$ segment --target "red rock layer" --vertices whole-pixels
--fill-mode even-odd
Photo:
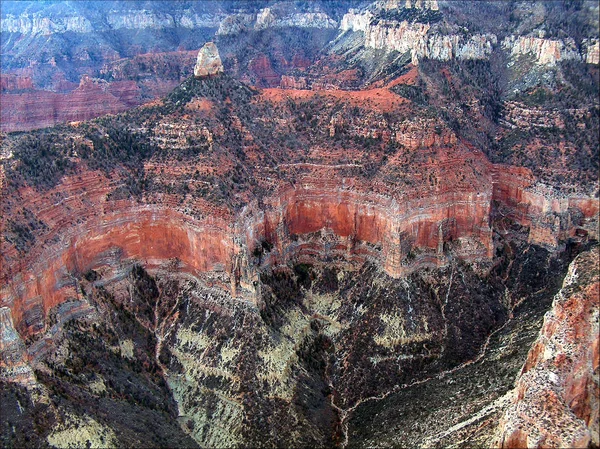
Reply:
[[[450,193],[438,197],[399,202],[391,198],[341,187],[334,182],[306,178],[297,188],[285,190],[269,200],[265,210],[250,205],[238,218],[219,218],[218,212],[200,220],[189,217],[166,205],[142,205],[129,201],[106,201],[106,194],[111,188],[104,178],[95,177],[91,183],[67,179],[61,186],[63,200],[55,207],[35,206],[35,191],[25,192],[38,212],[37,217],[49,226],[50,232],[26,255],[17,254],[15,249],[8,248],[4,254],[2,304],[10,307],[18,329],[26,335],[44,328],[43,318],[51,308],[66,300],[77,296],[75,278],[90,269],[102,269],[116,277],[133,259],[155,267],[176,257],[189,272],[222,271],[230,277],[232,290],[249,286],[256,275],[252,252],[265,240],[274,246],[265,260],[271,264],[283,264],[298,257],[312,258],[327,257],[331,252],[354,261],[373,260],[392,276],[399,276],[416,266],[445,264],[444,242],[461,242],[456,254],[469,260],[488,259],[491,255],[491,232],[488,223],[490,196],[470,193],[466,196]],[[309,236],[322,230],[338,239],[336,248]],[[406,256],[413,250],[419,251],[410,267]],[[75,209],[79,224],[71,222]]]
[[[117,60],[106,64],[99,72],[112,82],[94,81],[84,74],[79,86],[64,79],[64,73],[60,72],[56,74],[50,90],[42,90],[34,85],[30,72],[5,74],[0,75],[0,106],[0,132],[25,131],[52,126],[64,122],[88,120],[102,115],[118,113],[143,103],[145,99],[152,99],[166,95],[187,76],[192,73],[197,51],[180,51],[137,55],[131,58]]]
[[[114,82],[108,85],[100,85],[93,82],[82,81],[79,87],[72,92],[64,93],[56,93],[48,91],[36,91],[20,93],[3,93],[1,97],[2,106],[0,110],[0,130],[4,132],[23,131],[52,126],[64,122],[88,120],[106,114],[111,114],[121,112],[141,103],[139,88],[133,81]]]
[[[578,447],[599,446],[599,409],[600,367],[599,352],[600,346],[599,323],[600,307],[598,300],[600,294],[599,259],[598,248],[592,251],[581,255],[572,263],[562,289],[554,299],[552,311],[546,315],[540,335],[530,351],[526,362],[517,381],[512,402],[500,423],[498,445],[507,448],[542,447]]]
[[[418,267],[445,265],[449,253],[468,261],[489,261],[493,254],[490,214],[493,202],[503,203],[517,221],[531,226],[530,240],[540,243],[558,242],[557,234],[572,234],[574,229],[550,228],[546,235],[538,231],[541,216],[552,201],[531,196],[525,189],[528,172],[512,168],[490,166],[488,187],[477,185],[470,190],[435,190],[423,195],[391,196],[373,192],[367,185],[333,176],[304,175],[294,187],[284,188],[266,200],[261,208],[254,201],[237,216],[198,200],[197,209],[204,211],[203,218],[194,218],[178,210],[178,199],[164,196],[160,205],[139,203],[132,200],[111,200],[106,197],[117,185],[96,172],[86,173],[86,181],[79,177],[66,178],[57,188],[42,197],[32,189],[22,190],[23,201],[49,229],[26,254],[19,254],[14,247],[3,242],[0,305],[10,307],[16,327],[24,336],[44,329],[45,317],[51,308],[77,295],[75,278],[90,269],[103,269],[106,278],[121,276],[134,260],[155,268],[177,257],[182,269],[194,274],[210,271],[223,272],[226,284],[235,294],[254,301],[253,283],[257,275],[255,249],[265,242],[273,248],[261,255],[261,263],[277,266],[291,261],[334,260],[360,263],[369,260],[377,264],[391,276],[401,276]],[[571,204],[579,204],[586,213],[597,213],[597,201],[571,200]]]
[[[32,78],[29,76],[21,76],[14,74],[2,74],[0,77],[0,89],[2,92],[9,91],[7,92],[21,90],[32,89],[34,88]]]
[[[529,242],[553,248],[557,247],[560,241],[569,237],[582,236],[588,236],[598,240],[598,223],[599,201],[593,198],[580,196],[573,196],[567,197],[535,184],[535,180],[529,169],[520,167],[497,165],[492,169],[493,181],[493,199],[506,207],[505,212],[518,223],[529,228]]]

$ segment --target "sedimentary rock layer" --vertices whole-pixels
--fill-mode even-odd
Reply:
[[[140,88],[132,81],[120,81],[109,83],[91,80],[87,77],[83,77],[79,87],[71,92],[65,93],[57,93],[48,91],[34,90],[18,93],[2,93],[1,124],[0,128],[2,132],[22,131],[53,126],[59,123],[88,120],[101,115],[122,112],[141,103],[140,94]]]
[[[223,272],[227,280],[223,286],[239,297],[255,301],[254,281],[260,265],[284,265],[293,260],[335,260],[359,264],[369,259],[395,278],[420,267],[446,265],[450,255],[474,262],[491,260],[494,250],[492,242],[492,217],[498,210],[530,229],[530,242],[554,247],[568,237],[593,230],[598,211],[597,201],[586,199],[555,200],[527,189],[531,180],[528,170],[489,165],[489,187],[471,191],[447,191],[416,197],[412,196],[396,197],[373,193],[338,179],[327,179],[305,176],[293,187],[283,188],[260,204],[252,202],[237,214],[214,210],[202,218],[187,216],[167,201],[161,205],[106,199],[113,185],[99,173],[88,173],[88,180],[68,178],[48,198],[57,195],[64,199],[51,206],[32,189],[24,192],[25,201],[47,228],[25,255],[4,242],[3,255],[1,305],[10,307],[16,328],[25,336],[44,329],[46,315],[51,308],[78,295],[76,278],[91,269],[103,270],[105,279],[119,278],[135,260],[153,268],[177,258],[181,270],[196,274],[208,271]]]

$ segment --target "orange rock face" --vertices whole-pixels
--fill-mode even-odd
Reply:
[[[572,263],[562,289],[554,299],[552,311],[546,315],[540,335],[530,352],[516,384],[513,401],[506,412],[500,424],[498,442],[500,446],[508,448],[525,447],[578,447],[599,446],[599,401],[597,392],[600,386],[599,341],[599,309],[600,281],[598,269],[599,256],[597,247],[590,252],[582,254]]]
[[[137,260],[152,268],[177,257],[183,269],[196,274],[208,271],[220,271],[230,277],[233,290],[239,285],[250,285],[255,269],[251,262],[253,250],[264,240],[275,246],[264,262],[275,265],[299,258],[325,258],[333,255],[359,262],[369,259],[378,262],[391,276],[400,276],[416,266],[445,264],[444,243],[454,240],[462,242],[457,253],[469,261],[491,257],[491,232],[486,220],[490,202],[489,196],[469,194],[464,198],[453,193],[439,196],[436,200],[416,200],[404,203],[314,179],[306,179],[298,188],[285,190],[268,200],[268,205],[264,211],[251,204],[240,216],[223,219],[212,216],[202,219],[195,219],[164,206],[138,205],[129,201],[106,202],[106,189],[102,179],[97,179],[93,186],[88,184],[81,199],[82,184],[64,182],[60,189],[70,188],[69,197],[60,207],[43,210],[39,216],[52,230],[42,239],[46,242],[35,247],[24,257],[7,248],[3,276],[7,284],[2,290],[2,304],[9,305],[19,330],[25,334],[41,330],[44,323],[27,318],[35,311],[42,311],[42,317],[53,307],[68,299],[77,297],[75,278],[90,269],[102,269],[117,277],[128,263]],[[332,234],[336,244],[332,246],[316,238],[302,237],[322,231]],[[72,223],[64,211],[76,208],[79,224]],[[419,251],[413,264],[409,267],[407,256],[413,249]],[[30,191],[31,199],[35,202],[35,192]]]
[[[579,235],[588,235],[593,239],[598,239],[598,224],[599,202],[595,199],[581,196],[565,197],[536,185],[531,173],[527,168],[496,165],[493,170],[494,188],[493,196],[496,201],[505,206],[510,216],[521,225],[530,227],[529,242],[553,248],[557,247],[562,239]],[[564,216],[562,222],[560,216]]]
[[[234,294],[254,300],[252,281],[256,276],[256,262],[252,252],[265,241],[274,247],[263,257],[262,264],[284,265],[293,260],[335,259],[360,264],[367,260],[377,263],[391,276],[401,276],[419,267],[448,264],[447,251],[451,246],[453,255],[469,261],[490,261],[493,251],[490,211],[494,200],[513,206],[515,217],[525,223],[531,222],[537,206],[525,202],[522,191],[513,185],[504,185],[497,167],[491,167],[489,176],[496,181],[472,191],[441,191],[422,196],[393,197],[369,192],[368,186],[354,183],[345,184],[343,179],[304,175],[294,188],[284,188],[265,200],[263,208],[252,202],[240,214],[212,211],[203,218],[193,218],[168,205],[139,204],[131,200],[107,201],[112,184],[97,173],[89,173],[87,182],[69,179],[40,199],[34,190],[25,190],[22,195],[49,230],[25,256],[3,242],[3,255],[1,305],[10,307],[18,330],[25,336],[44,329],[44,316],[57,304],[77,297],[76,277],[91,269],[103,270],[105,278],[118,277],[136,260],[152,269],[177,258],[183,270],[191,273],[220,272],[225,276],[224,287],[232,288]],[[60,204],[48,207],[46,201],[58,192],[65,198]]]

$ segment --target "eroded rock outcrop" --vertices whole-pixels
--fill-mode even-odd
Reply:
[[[420,269],[445,267],[457,258],[487,267],[495,254],[493,228],[501,232],[515,225],[521,226],[528,242],[559,250],[571,239],[583,241],[597,237],[598,200],[583,196],[566,196],[541,186],[529,169],[492,164],[482,152],[464,143],[451,129],[433,118],[417,117],[394,121],[394,112],[404,113],[405,100],[387,90],[319,92],[319,114],[312,116],[314,126],[322,126],[321,135],[310,134],[311,141],[302,152],[275,139],[270,147],[258,147],[255,142],[297,132],[290,126],[316,92],[269,89],[258,94],[225,76],[190,79],[159,107],[141,109],[124,124],[117,116],[107,129],[99,124],[65,127],[53,147],[69,142],[64,154],[74,171],[51,182],[36,175],[37,165],[27,160],[2,161],[16,179],[28,179],[35,184],[16,184],[0,205],[12,220],[3,232],[1,305],[11,308],[16,329],[25,337],[46,330],[48,312],[61,303],[78,299],[77,279],[90,270],[101,270],[106,281],[119,278],[136,262],[154,270],[177,259],[179,270],[193,276],[215,272],[219,286],[238,298],[257,304],[260,297],[255,285],[259,269],[285,267],[288,263],[332,260],[353,270],[368,261],[394,279]],[[128,160],[133,139],[146,155],[135,176],[90,169],[92,163],[115,164],[113,153]],[[215,98],[204,96],[224,87],[242,98],[228,112],[228,120],[214,120]],[[244,155],[232,168],[232,160],[242,143]],[[341,135],[350,147],[330,146]],[[15,135],[9,145],[28,145]],[[146,182],[155,184],[146,192],[136,190]],[[285,111],[274,120],[271,111]],[[260,122],[270,124],[266,132]]]
[[[588,64],[594,64],[598,65],[600,62],[600,41],[597,39],[588,39],[585,43],[586,51],[586,55],[585,59]]]
[[[26,12],[20,15],[8,14],[2,18],[1,32],[16,33],[27,35],[43,35],[60,34],[69,32],[80,33],[89,33],[95,31],[101,31],[125,29],[164,29],[180,27],[187,28],[197,28],[202,27],[217,28],[224,14],[199,14],[192,11],[180,10],[161,12],[145,9],[114,9],[106,12],[105,21],[96,21],[93,25],[91,19],[68,8],[63,15],[50,12],[36,12],[32,13]]]
[[[416,65],[420,59],[427,58],[441,60],[462,59],[485,59],[491,54],[492,48],[497,42],[496,36],[491,34],[477,34],[466,37],[458,34],[440,34],[436,32],[430,32],[431,24],[425,23],[379,19],[375,20],[376,16],[370,11],[359,13],[353,9],[343,17],[340,27],[341,31],[363,31],[365,46],[369,48],[391,50],[410,54],[412,63]]]
[[[555,297],[552,309],[545,317],[540,336],[531,349],[517,381],[512,402],[500,423],[498,444],[505,448],[528,447],[586,447],[590,444],[597,446],[599,442],[599,400],[597,392],[600,386],[599,337],[599,309],[600,281],[598,269],[599,255],[597,246],[593,251],[580,255],[571,265],[562,289]]]
[[[224,72],[223,66],[217,47],[213,42],[208,42],[202,47],[198,53],[197,60],[194,70],[194,76],[198,78],[216,75]]]
[[[451,59],[468,60],[485,59],[489,57],[498,42],[498,37],[491,33],[475,33],[448,31],[441,32],[435,22],[439,19],[432,18],[431,22],[422,19],[416,20],[401,20],[390,18],[381,11],[394,11],[398,13],[413,8],[438,12],[437,2],[418,2],[414,5],[409,2],[391,1],[387,2],[375,3],[368,9],[363,11],[352,9],[341,19],[340,31],[364,32],[364,45],[369,48],[391,50],[410,54],[413,65],[418,63],[419,59],[427,58],[446,61]],[[533,58],[536,64],[553,66],[559,61],[572,60],[582,60],[588,63],[598,64],[598,39],[588,39],[581,42],[583,47],[581,52],[572,38],[552,39],[527,35],[518,37],[513,35],[504,39],[501,44],[503,49],[513,57],[528,55]]]
[[[335,259],[359,266],[366,261],[374,262],[393,277],[405,275],[418,267],[438,267],[448,263],[446,251],[452,246],[453,255],[472,262],[490,260],[493,254],[492,231],[489,225],[492,201],[502,205],[502,211],[518,223],[530,227],[529,241],[552,248],[570,236],[590,232],[597,220],[597,201],[584,199],[554,200],[528,190],[531,175],[525,170],[497,167],[487,174],[488,184],[483,183],[473,191],[442,191],[421,197],[394,197],[369,193],[357,184],[344,185],[342,180],[308,177],[300,178],[297,188],[280,190],[277,195],[264,199],[262,208],[252,203],[237,216],[215,211],[204,219],[193,218],[168,207],[140,206],[128,201],[106,201],[111,185],[96,174],[93,183],[73,180],[63,182],[63,189],[68,186],[68,208],[78,211],[79,225],[64,227],[69,221],[62,208],[49,208],[38,217],[53,230],[42,239],[48,243],[32,248],[26,258],[8,247],[4,254],[6,283],[2,290],[2,304],[11,308],[18,330],[26,335],[43,330],[47,312],[60,303],[77,297],[77,286],[72,277],[94,269],[102,269],[107,279],[117,278],[136,260],[144,261],[145,266],[158,267],[176,257],[181,264],[180,270],[195,274],[211,271],[220,272],[225,276],[222,286],[241,298],[257,301],[253,283],[257,276],[253,251],[266,241],[272,249],[261,258],[263,265],[284,266],[291,260],[305,261]],[[579,221],[568,224],[571,216],[577,216]],[[81,197],[78,193],[84,184],[86,193]]]
[[[82,33],[91,32],[93,28],[91,23],[87,18],[75,15],[53,18],[45,17],[40,14],[31,14],[25,13],[18,16],[10,14],[3,18],[0,28],[2,32],[26,34],[38,34],[47,35],[55,33],[60,33],[71,32]]]

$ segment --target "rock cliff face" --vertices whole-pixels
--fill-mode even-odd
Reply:
[[[596,40],[591,40],[591,39],[586,42],[587,51],[586,54],[586,59],[585,59],[588,64],[596,64],[596,65],[600,64],[600,41]]]
[[[380,19],[375,20],[377,16],[369,11],[359,13],[353,9],[343,17],[340,27],[341,31],[360,31],[364,32],[365,46],[369,48],[391,50],[410,54],[412,63],[416,65],[420,58],[427,58],[447,61],[453,59],[485,59],[491,54],[492,48],[497,42],[496,36],[489,34],[477,34],[467,37],[456,34],[445,35],[430,31],[431,27],[430,23],[425,23]]]
[[[285,266],[292,261],[339,260],[357,267],[368,261],[375,264],[392,277],[404,276],[418,268],[445,266],[454,256],[470,262],[490,262],[494,252],[491,224],[495,215],[507,217],[528,228],[530,243],[556,248],[569,238],[597,238],[598,202],[592,199],[578,198],[553,199],[551,195],[533,190],[531,173],[525,169],[487,165],[483,161],[477,168],[480,173],[470,188],[456,189],[442,183],[432,192],[416,196],[410,192],[393,195],[377,192],[382,186],[357,179],[353,181],[341,179],[329,167],[305,164],[314,174],[297,177],[295,188],[281,188],[261,201],[262,207],[253,201],[239,213],[214,210],[204,218],[195,218],[168,206],[139,205],[127,200],[109,201],[107,195],[117,187],[98,173],[86,174],[87,181],[66,178],[60,187],[40,197],[34,190],[22,191],[24,203],[50,231],[37,237],[38,242],[25,255],[3,242],[3,272],[2,305],[10,307],[18,330],[25,336],[45,329],[45,317],[53,307],[78,295],[73,278],[90,270],[104,270],[106,279],[118,278],[124,269],[140,259],[149,267],[159,267],[176,257],[181,263],[180,269],[195,275],[214,271],[223,273],[222,287],[230,289],[232,295],[255,302],[259,300],[253,284],[258,275],[253,262],[256,248],[268,241],[269,252],[260,258],[265,266]],[[62,198],[60,207],[43,207],[54,195]],[[200,202],[187,207],[206,209],[207,204]],[[463,162],[448,161],[449,167]]]
[[[1,446],[109,444],[116,446],[240,446],[355,447],[457,444],[490,447],[499,417],[504,416],[498,444],[597,444],[597,309],[589,299],[598,293],[597,253],[577,258],[512,395],[509,391],[573,258],[598,240],[597,99],[590,96],[597,70],[571,54],[569,37],[530,38],[532,27],[480,25],[443,17],[447,2],[386,0],[346,15],[335,39],[339,7],[316,4],[294,10],[289,3],[228,10],[217,41],[198,50],[146,52],[146,36],[194,35],[170,10],[116,9],[103,26],[133,41],[124,57],[104,48],[100,72],[93,63],[72,79],[52,71],[57,100],[36,94],[40,75],[24,67],[2,82],[3,95],[38,95],[38,107],[12,108],[1,121],[15,127],[22,118],[48,124],[60,119],[71,123],[38,132],[0,135],[0,397],[9,411],[0,426]],[[97,120],[80,120],[143,102],[191,73],[195,73],[159,101]],[[551,423],[535,424],[531,410],[540,410],[537,393],[551,390]],[[516,37],[504,48],[491,29]],[[75,95],[88,107],[85,115],[67,100]],[[96,62],[98,55],[77,48],[72,53]],[[551,433],[562,427],[576,428],[574,432]]]
[[[534,37],[517,36],[512,36],[505,39],[502,43],[502,47],[509,51],[512,57],[523,55],[531,55],[538,64],[542,64],[555,65],[558,61],[573,60],[581,60],[582,56],[577,49],[575,43],[572,39],[562,40],[553,40]],[[588,54],[584,59],[589,63],[594,63],[593,51],[593,47],[588,50]]]
[[[440,18],[435,16],[417,16],[411,20],[410,8],[434,11],[438,11],[437,3],[412,5],[408,2],[382,2],[364,11],[351,10],[341,19],[340,31],[364,32],[364,44],[367,48],[393,50],[402,53],[410,53],[412,63],[417,64],[419,59],[426,58],[446,61],[451,59],[468,60],[487,59],[499,41],[495,33],[470,33],[465,29],[458,33],[443,31],[435,24]],[[525,36],[512,35],[503,39],[500,46],[514,58],[523,55],[531,55],[537,64],[546,65],[555,65],[558,61],[575,60],[582,60],[588,63],[597,64],[597,40],[593,39],[579,42],[583,47],[581,52],[572,38],[562,39],[546,39],[529,35]],[[385,14],[381,11],[397,11],[396,18],[388,18],[391,14]]]
[[[338,26],[336,21],[323,12],[299,12],[294,9],[286,8],[284,5],[280,4],[273,8],[265,8],[260,10],[254,14],[244,13],[234,14],[223,19],[219,26],[217,35],[232,35],[253,30],[263,30],[269,28],[282,28],[287,27],[332,29]]]
[[[30,76],[8,75],[0,75],[0,90],[3,92],[18,91],[20,90],[33,89],[33,82]]]
[[[78,87],[69,93],[59,93],[36,90],[32,92],[2,94],[1,124],[0,129],[4,132],[20,131],[53,126],[59,123],[88,120],[106,114],[112,114],[124,111],[141,103],[140,88],[132,81],[121,81],[110,83],[101,80],[83,76]]]
[[[71,17],[63,17],[56,19],[52,19],[35,14],[24,14],[17,16],[10,14],[2,19],[1,32],[26,34],[30,34],[34,35],[38,34],[47,35],[57,33],[73,32],[80,33],[91,32],[93,28],[91,23],[87,18],[75,16]]]
[[[572,263],[562,289],[555,297],[551,311],[545,317],[543,326],[539,336],[532,348],[517,380],[511,403],[500,424],[498,442],[501,447],[582,447],[597,446],[599,442],[599,399],[597,394],[600,383],[599,345],[600,341],[598,322],[599,312],[598,299],[600,292],[600,280],[598,271],[599,255],[597,249],[580,256]]]
[[[130,9],[128,10],[114,10],[107,13],[105,22],[97,22],[93,24],[87,16],[77,15],[72,11],[67,15],[48,16],[41,12],[25,13],[19,15],[7,14],[2,21],[1,32],[12,33],[17,33],[25,35],[49,35],[69,32],[80,33],[89,33],[93,31],[101,31],[125,29],[164,29],[180,27],[189,28],[216,28],[224,16],[221,14],[199,14],[192,11],[180,10],[161,13],[153,10],[143,9]]]

